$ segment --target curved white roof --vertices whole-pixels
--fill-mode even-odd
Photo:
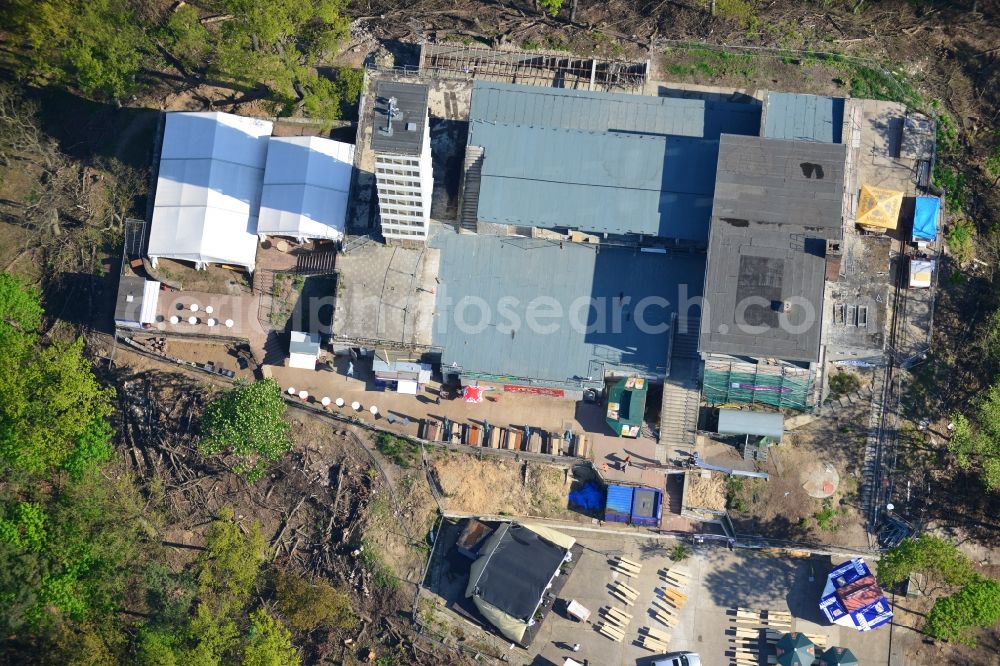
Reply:
[[[269,144],[257,230],[258,234],[290,236],[300,238],[340,240],[344,234],[345,222],[355,149],[353,145],[317,137],[272,137]]]
[[[241,265],[252,271],[255,263],[257,216],[267,152],[267,144],[272,128],[272,122],[215,112],[180,112],[167,114],[165,125],[148,252],[150,258],[163,257],[196,262]]]

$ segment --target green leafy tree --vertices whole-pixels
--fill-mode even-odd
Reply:
[[[272,378],[250,383],[240,383],[232,389],[224,393],[206,408],[203,418],[203,437],[199,447],[207,455],[230,453],[237,459],[236,470],[254,483],[265,473],[268,463],[278,459],[291,448],[292,444],[289,434],[289,425],[283,420],[286,408],[279,385]]]
[[[121,98],[135,89],[137,74],[149,47],[136,15],[126,0],[14,0],[6,17],[7,23],[22,36],[29,47],[25,65],[26,73],[40,83],[55,82],[77,88],[87,96]]]
[[[959,413],[952,416],[954,426],[951,437],[948,442],[948,448],[955,454],[960,468],[977,471],[987,490],[994,492],[1000,491],[1000,382],[993,384],[979,399],[975,405],[974,419],[969,419]]]
[[[253,86],[262,84],[270,88],[279,100],[299,100],[309,94],[304,88],[315,83],[315,66],[334,54],[341,43],[349,34],[349,21],[344,15],[346,0],[224,0],[223,7],[234,18],[223,23],[217,49],[216,67],[218,75],[242,85]]]
[[[940,639],[955,641],[974,646],[978,630],[991,627],[1000,621],[1000,581],[978,576],[956,593],[937,600],[929,613],[925,629],[930,635]]]
[[[278,571],[275,576],[275,587],[278,609],[293,630],[308,631],[325,624],[340,629],[350,629],[357,625],[357,618],[352,609],[348,595],[321,579],[304,577],[290,572]]]
[[[948,540],[928,534],[905,539],[897,546],[886,552],[879,562],[877,576],[879,581],[886,584],[892,584],[904,581],[914,572],[924,573],[938,578],[946,584],[953,586],[961,586],[972,580],[975,574],[970,560],[958,550],[956,546]]]
[[[213,47],[213,37],[201,22],[198,11],[192,5],[184,5],[170,14],[165,27],[165,37],[170,49],[170,53],[180,61],[183,66],[190,68],[204,68],[206,61]]]
[[[561,10],[565,0],[538,0],[539,4],[544,12],[553,17],[557,16]]]
[[[291,632],[262,608],[254,611],[250,616],[250,630],[244,649],[244,653],[242,662],[243,666],[297,666],[300,662],[300,654],[291,641]]]

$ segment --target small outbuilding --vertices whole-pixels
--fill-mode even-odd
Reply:
[[[114,319],[116,327],[131,328],[143,328],[155,322],[160,286],[160,282],[147,280],[133,275],[123,275],[119,282]]]
[[[478,557],[471,567],[466,596],[471,599],[481,614],[507,638],[521,645],[530,643],[529,629],[537,624],[536,616],[544,596],[558,574],[564,562],[571,559],[570,551],[576,540],[556,530],[540,526],[502,523],[480,548]]]
[[[618,435],[623,437],[638,438],[641,432],[648,386],[646,380],[640,377],[631,377],[626,379],[622,379],[613,384],[609,390],[606,420],[608,425]]]
[[[909,283],[909,288],[928,288],[932,286],[933,277],[933,273],[935,269],[935,261],[928,259],[920,259],[914,258],[910,260]]]
[[[315,370],[317,360],[320,354],[320,335],[315,333],[292,331],[290,335],[289,354],[289,367],[303,369]]]
[[[719,410],[717,433],[727,435],[747,435],[773,438],[779,441],[782,436],[784,428],[784,415],[778,412],[758,412],[745,410],[728,409],[724,408]]]

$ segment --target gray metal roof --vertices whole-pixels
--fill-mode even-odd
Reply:
[[[818,357],[826,264],[826,241],[842,238],[842,209],[845,145],[841,145],[724,135],[721,139],[705,283],[705,301],[700,338],[700,351],[763,358],[771,357],[794,361],[816,361]]]
[[[801,140],[828,143],[841,143],[845,99],[795,93],[769,92],[764,113],[764,136],[769,138]]]
[[[720,131],[757,136],[760,126],[760,106],[752,103],[708,102],[703,100],[580,91],[478,81],[474,84],[470,117],[469,145],[484,147],[477,217],[479,221],[545,228],[566,228],[595,233],[636,234],[697,241],[706,241]]]
[[[372,148],[374,152],[405,155],[416,155],[420,153],[427,119],[428,97],[428,85],[387,81],[377,82],[372,133]],[[397,99],[397,112],[392,120],[393,134],[388,137],[383,130],[387,123],[387,112],[390,97]]]
[[[474,122],[470,127],[470,144],[485,148],[480,183],[478,217],[481,221],[547,228],[567,227],[595,233],[636,234],[706,241],[716,159],[716,142],[695,138],[652,135],[601,133]]]
[[[755,103],[741,103],[588,91],[509,84],[477,80],[473,87],[470,121],[603,132],[631,132],[707,138],[717,138],[721,131],[733,134],[759,135],[761,107]]]
[[[784,430],[784,418],[781,413],[757,412],[747,410],[719,409],[717,432],[721,434],[740,434],[781,438]]]
[[[534,380],[541,384],[570,388],[584,384],[589,376],[599,383],[606,372],[639,373],[650,378],[662,378],[666,372],[669,332],[666,327],[679,299],[679,285],[688,284],[688,295],[693,299],[700,294],[704,257],[697,254],[656,254],[616,248],[526,238],[460,234],[441,229],[430,241],[442,250],[434,322],[433,345],[442,348],[442,369],[455,365],[469,378],[477,373]],[[649,325],[644,333],[633,316],[641,300],[651,297],[641,319]],[[620,297],[626,297],[616,331],[613,313]],[[528,312],[533,312],[542,326],[528,326]],[[457,322],[462,318],[472,326],[460,327]],[[546,317],[557,308],[563,316]],[[599,322],[597,312],[606,313]],[[593,298],[594,310],[587,310]]]
[[[306,355],[319,356],[320,350],[320,335],[315,333],[292,331],[290,335],[289,353],[294,353]]]

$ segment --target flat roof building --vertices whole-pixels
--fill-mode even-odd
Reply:
[[[375,158],[375,171],[381,230],[385,240],[410,243],[422,243],[426,241],[429,231],[433,178],[431,157],[427,85],[386,81],[377,82],[371,143]]]
[[[844,189],[845,145],[723,135],[720,145],[705,282],[705,305],[702,314],[699,348],[702,353],[757,358],[771,358],[808,363],[816,362],[819,356],[828,242],[836,243],[843,235],[842,204]]]
[[[114,316],[115,325],[119,327],[132,328],[141,328],[155,323],[159,294],[160,282],[152,281],[134,275],[126,274],[120,278]]]
[[[694,252],[657,253],[621,248],[517,237],[441,232],[430,241],[441,251],[433,331],[433,347],[441,349],[442,372],[471,380],[579,391],[588,387],[603,388],[605,376],[638,376],[658,382],[668,374],[672,324],[679,309],[700,295],[704,256]]]

